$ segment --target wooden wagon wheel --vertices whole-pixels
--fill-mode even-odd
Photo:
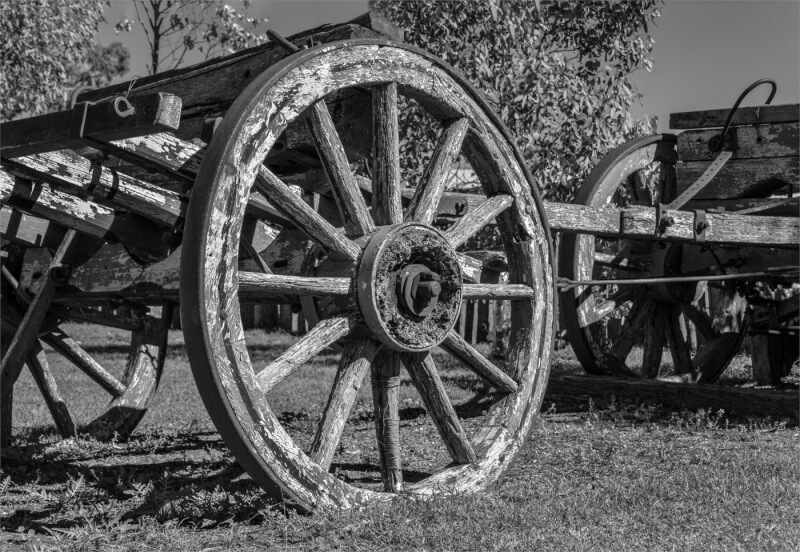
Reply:
[[[661,370],[663,349],[668,346],[675,374],[670,379],[705,383],[715,381],[739,349],[744,335],[744,300],[731,292],[719,293],[702,282],[698,284],[674,284],[577,287],[560,295],[561,316],[571,345],[583,367],[590,374],[636,375],[648,378],[667,377]],[[658,202],[667,203],[675,197],[676,136],[667,134],[642,137],[624,144],[603,158],[578,191],[573,202],[601,209],[606,206],[654,205]],[[590,235],[562,235],[559,253],[559,274],[575,281],[680,275],[681,256],[689,246],[660,244],[656,241],[596,238]],[[724,312],[710,312],[708,293],[718,294],[717,309]],[[620,328],[609,327],[611,317],[623,317]],[[640,343],[642,347],[641,359],[633,349]]]
[[[181,271],[181,313],[192,367],[203,399],[218,430],[240,463],[265,490],[303,510],[350,507],[404,491],[425,495],[440,491],[471,492],[495,483],[521,449],[543,397],[548,374],[554,316],[551,243],[538,198],[506,131],[477,95],[454,71],[432,56],[411,47],[378,41],[356,41],[315,47],[287,58],[257,78],[233,104],[210,144],[197,179],[187,217]],[[238,255],[243,216],[253,186],[319,246],[309,255],[307,275],[289,276],[238,270]],[[313,210],[262,162],[288,123],[306,116],[344,224],[340,230]],[[266,366],[252,364],[239,313],[239,301],[284,296],[315,297],[321,320],[306,335]],[[316,429],[308,435],[309,446],[282,426],[269,404],[269,391],[311,357],[338,342],[343,349],[337,373]],[[376,437],[384,491],[338,478],[329,471],[363,377],[371,370]],[[344,89],[372,94],[374,154],[371,182],[363,195],[348,165],[342,145],[323,98]],[[450,455],[442,466],[428,470],[410,485],[402,477],[411,452],[403,449],[398,410],[401,365],[405,367]],[[403,184],[398,158],[398,94],[415,100],[444,127],[423,180],[404,209],[401,193]],[[462,298],[512,300],[511,340],[506,361],[497,366],[452,331]],[[509,263],[509,284],[466,284],[457,246],[496,217]],[[431,225],[449,170],[461,151],[480,177],[487,201],[442,234]],[[486,412],[469,419],[471,435],[446,391],[430,350],[438,345],[494,387],[483,390]]]
[[[53,355],[60,355],[75,366],[111,397],[111,401],[93,411],[97,415],[80,430],[99,439],[121,438],[126,439],[142,419],[155,393],[164,365],[170,306],[164,306],[164,315],[160,319],[147,315],[134,319],[103,315],[95,310],[83,309],[77,319],[104,327],[114,327],[130,332],[130,345],[125,369],[121,378],[117,378],[78,343],[69,336],[62,323],[70,316],[65,308],[59,315],[50,312],[31,347],[23,355],[24,363],[8,362],[8,349],[25,314],[30,298],[23,292],[16,291],[17,283],[13,275],[4,267],[2,306],[2,326],[3,360],[0,423],[0,442],[4,447],[11,442],[14,387],[25,365],[29,368],[60,435],[64,438],[74,436],[78,428],[77,421],[71,413],[51,366]]]

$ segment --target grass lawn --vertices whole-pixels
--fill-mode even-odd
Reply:
[[[180,333],[172,334],[166,367],[158,394],[135,435],[127,442],[100,443],[85,436],[61,442],[53,432],[49,416],[27,371],[15,389],[15,447],[4,451],[0,481],[0,550],[590,550],[800,550],[800,429],[781,420],[730,418],[722,412],[677,412],[628,397],[611,400],[601,408],[585,398],[546,396],[542,416],[519,459],[498,488],[473,496],[441,496],[425,501],[408,498],[358,511],[297,515],[268,499],[235,462],[211,424],[198,395],[186,358]],[[268,400],[288,431],[301,443],[316,424],[315,414],[325,402],[339,356],[327,350],[271,392]],[[369,486],[379,484],[368,378],[362,387],[333,466],[342,476]],[[403,381],[401,399],[404,466],[410,479],[448,460],[413,386]],[[90,421],[107,397],[70,365],[54,360],[52,365],[78,424]],[[119,374],[124,367],[125,338],[112,331],[87,331],[88,326],[73,326],[69,331],[107,367]],[[469,371],[437,357],[451,399],[458,404],[472,404],[483,388]],[[286,334],[252,334],[254,364],[276,357],[294,339]],[[557,352],[553,366],[555,374],[581,371],[568,352]],[[747,358],[741,357],[726,377],[731,384],[746,378]],[[480,408],[464,422],[472,432],[481,421]]]

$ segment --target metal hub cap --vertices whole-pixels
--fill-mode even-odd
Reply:
[[[415,222],[381,228],[370,240],[365,249],[358,269],[357,290],[360,309],[370,330],[382,343],[397,351],[416,352],[427,351],[443,341],[457,321],[461,303],[462,277],[456,253],[441,233],[430,227]]]

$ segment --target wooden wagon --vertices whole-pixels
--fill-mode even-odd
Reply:
[[[168,321],[177,304],[194,377],[215,426],[239,462],[263,489],[303,510],[325,507],[350,507],[407,493],[472,492],[497,482],[526,441],[544,395],[555,328],[557,286],[551,227],[575,235],[695,246],[701,233],[706,246],[769,245],[797,253],[798,219],[707,213],[700,233],[698,213],[639,206],[614,209],[542,203],[507,130],[477,92],[457,72],[426,52],[385,38],[395,31],[369,16],[356,23],[325,27],[206,63],[82,94],[73,109],[2,125],[0,183],[4,248],[3,281],[2,439],[9,441],[13,386],[25,364],[30,368],[62,435],[76,431],[49,367],[48,354],[64,355],[114,398],[89,428],[100,434],[129,434],[148,407],[163,369]],[[270,405],[271,392],[310,358],[336,345],[342,352],[329,395],[309,424],[289,430]],[[312,328],[273,360],[257,363],[242,323],[242,306],[270,302],[297,305]],[[338,469],[342,440],[361,382],[370,373],[379,480],[357,480]],[[407,189],[398,153],[400,106],[416,104],[440,136],[418,187]],[[463,301],[501,301],[508,313],[507,343],[502,360],[476,349],[455,331]],[[425,460],[433,451],[400,447],[401,366],[407,373],[440,437],[447,457],[435,467]],[[128,331],[131,352],[124,377],[116,378],[65,332],[66,319]],[[456,408],[444,385],[440,363],[458,360],[478,379],[469,408]],[[634,146],[634,166],[607,163],[624,182],[675,143],[661,137]],[[452,167],[466,164],[473,170],[483,191],[468,197],[445,190]],[[500,250],[482,255],[465,254],[462,245],[489,223],[496,224]],[[684,271],[669,245],[660,278]],[[756,281],[796,278],[796,271],[762,269]],[[591,285],[579,270],[563,285],[579,291]],[[485,268],[502,266],[503,277],[488,277]],[[664,323],[676,332],[671,313]],[[629,255],[625,270],[639,259]],[[590,260],[607,260],[593,251]]]

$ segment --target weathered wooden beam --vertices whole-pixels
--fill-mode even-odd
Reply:
[[[162,133],[107,143],[97,145],[102,148],[127,161],[142,166],[151,168],[191,186],[199,170],[205,150],[205,145],[180,139],[168,134]],[[294,224],[273,207],[264,197],[253,193],[248,206],[248,214],[257,218],[278,224],[285,228],[294,228]]]
[[[762,209],[754,213],[759,216],[765,215],[780,216],[796,216],[800,211],[800,198],[796,197],[787,199],[771,198],[751,198],[723,200],[719,199],[691,200],[684,206],[684,210],[692,210],[696,209],[705,210],[714,210],[725,211],[735,215],[739,210]]]
[[[83,234],[111,242],[119,241],[145,252],[158,256],[164,254],[165,246],[162,242],[162,231],[157,225],[133,213],[118,214],[112,209],[91,201],[81,199],[73,195],[64,193],[54,189],[47,185],[19,178],[15,178],[4,171],[0,170],[0,196],[9,207],[53,222],[67,229],[73,229]]]
[[[85,92],[78,97],[78,101],[95,100],[112,95],[124,94],[130,89],[129,97],[135,97],[143,93],[162,92],[174,94],[184,100],[181,124],[177,134],[182,137],[199,136],[204,120],[208,118],[222,116],[240,93],[260,74],[286,56],[287,52],[280,45],[270,42],[228,56],[214,59],[192,66],[137,79],[133,84],[126,82],[98,90]],[[392,28],[390,24],[372,15],[352,23],[325,25],[287,38],[301,48],[311,42],[318,44],[341,40],[363,38],[380,38]]]
[[[168,226],[175,226],[184,216],[187,204],[178,193],[164,189],[121,172],[94,163],[70,150],[62,150],[21,157],[3,162],[4,167],[12,174],[33,180],[49,182],[58,187],[74,191],[83,196],[91,195],[94,200],[105,202],[116,208],[127,210]]]
[[[797,122],[800,118],[800,104],[784,104],[782,105],[766,105],[750,107],[742,107],[738,109],[731,122],[733,126],[772,123]],[[717,127],[722,128],[726,122],[730,109],[717,109],[713,110],[671,113],[669,124],[670,128],[676,130]]]
[[[63,239],[66,230],[65,228],[43,218],[33,216],[13,209],[4,205],[0,211],[0,236],[10,242],[27,248],[36,247],[43,247],[51,249],[56,249]]]
[[[656,208],[636,207],[621,209],[600,209],[579,205],[545,202],[545,211],[551,229],[567,233],[583,233],[606,237],[623,237],[678,242],[695,242],[694,213],[685,211],[667,211],[664,217],[671,217],[674,223],[662,234],[656,235]],[[768,247],[797,247],[800,242],[800,219],[793,217],[752,216],[721,213],[708,213],[706,217],[705,244],[758,245]]]
[[[800,124],[795,123],[777,123],[733,128],[729,132],[736,134],[736,146],[729,164],[738,159],[769,158],[797,156],[800,143],[798,132]],[[713,160],[719,153],[711,151],[708,146],[710,140],[720,134],[721,129],[702,129],[698,130],[688,130],[679,134],[677,145],[679,159],[682,161]]]
[[[767,197],[789,185],[795,194],[800,190],[800,158],[795,155],[790,157],[782,157],[767,159],[743,159],[728,162],[707,186],[698,192],[695,199],[731,199],[749,197]],[[692,161],[676,164],[677,190],[680,194],[699,178],[711,163],[710,161]]]
[[[0,128],[3,139],[0,145],[0,154],[4,159],[87,145],[85,139],[107,141],[178,129],[181,116],[181,98],[172,94],[150,93],[128,98],[120,96],[115,98],[106,97],[96,103],[81,102],[72,109],[3,123]]]
[[[134,261],[120,244],[109,244],[104,246],[87,262],[72,271],[68,285],[58,292],[59,296],[80,294],[102,296],[125,295],[151,297],[160,303],[160,298],[167,297],[177,299],[179,294],[180,248],[163,260],[145,267]],[[50,253],[42,248],[26,251],[20,281],[21,287],[29,293],[35,293],[44,278],[42,269],[50,263]]]

